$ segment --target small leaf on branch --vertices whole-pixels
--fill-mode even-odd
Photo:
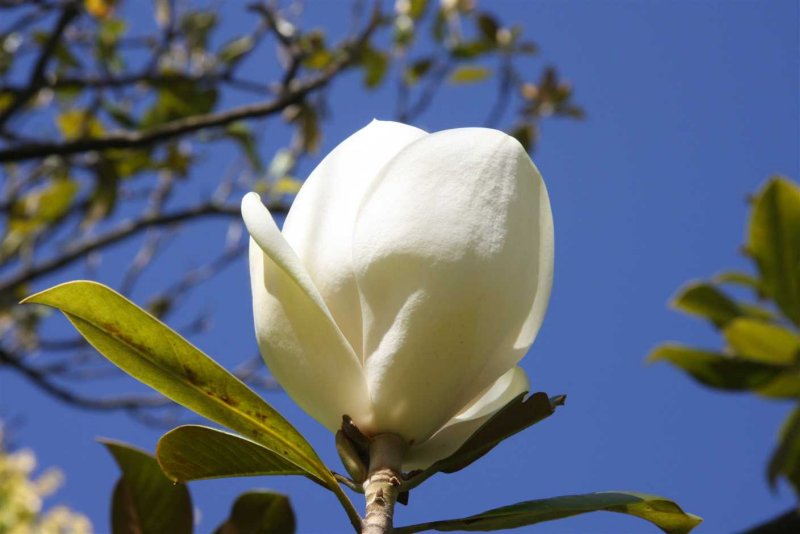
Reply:
[[[736,355],[745,358],[764,363],[778,365],[791,365],[800,361],[800,336],[782,326],[748,318],[740,318],[733,321],[724,329],[723,334],[727,342]]]
[[[233,434],[201,425],[185,425],[174,429],[163,435],[158,443],[156,454],[158,462],[166,475],[174,481],[183,482],[194,480],[251,476],[286,475],[306,475],[306,472],[287,460],[255,442]]]
[[[675,308],[690,314],[706,318],[713,322],[716,327],[723,327],[731,320],[743,315],[743,311],[734,301],[713,285],[705,282],[699,282],[690,284],[679,291],[672,304]]]
[[[108,440],[101,440],[115,459],[122,473],[113,491],[111,518],[113,534],[162,534],[168,532],[172,534],[190,534],[193,529],[193,513],[190,495],[186,486],[182,484],[175,484],[164,475],[155,459],[151,455],[125,444]]]
[[[253,48],[255,44],[254,39],[248,35],[236,39],[228,43],[221,48],[217,56],[219,61],[229,66],[235,65],[239,61],[245,57]]]
[[[233,505],[229,518],[215,530],[213,534],[293,534],[295,530],[295,516],[288,498],[281,494],[264,490],[255,490],[243,494],[238,497]]]
[[[751,391],[765,396],[781,398],[800,396],[800,374],[794,366],[786,366],[774,365],[674,344],[657,347],[648,357],[648,361],[653,362],[664,360],[687,372],[696,380],[705,385],[719,389],[735,391]]]
[[[779,444],[770,459],[767,472],[768,480],[774,490],[777,485],[777,477],[783,475],[790,482],[796,493],[800,496],[800,408],[796,408],[784,423],[781,430]]]
[[[484,80],[490,76],[491,72],[488,68],[476,66],[464,66],[456,69],[451,75],[449,79],[450,83],[457,84],[461,84],[476,83]]]

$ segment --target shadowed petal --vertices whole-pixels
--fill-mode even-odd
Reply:
[[[478,127],[435,132],[409,145],[390,161],[365,197],[355,225],[353,258],[361,300],[367,379],[375,413],[376,429],[395,432],[417,442],[426,440],[466,404],[513,366],[525,353],[541,323],[549,296],[553,269],[553,228],[548,196],[540,175],[520,143],[502,132]]]
[[[360,361],[335,323],[313,283],[291,248],[283,237],[257,194],[249,193],[242,201],[243,218],[251,236],[250,249],[250,266],[256,334],[261,352],[272,374],[298,405],[333,432],[339,427],[344,414],[363,420],[370,420],[370,402]]]
[[[309,273],[336,322],[358,355],[362,357],[362,330],[360,304],[353,272],[351,242],[357,209],[365,192],[387,162],[410,143],[428,134],[422,130],[396,122],[374,121],[349,137],[328,154],[306,180],[292,206],[283,227],[283,234]]]
[[[429,439],[418,446],[410,448],[403,465],[404,470],[424,469],[437,461],[451,455],[476,431],[494,414],[519,395],[530,390],[529,380],[521,367],[515,366],[496,381],[488,390],[484,392],[466,408]]]

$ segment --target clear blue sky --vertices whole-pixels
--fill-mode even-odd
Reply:
[[[772,173],[800,177],[798,6],[797,1],[593,1],[553,2],[520,0],[485,3],[505,20],[519,22],[543,50],[529,65],[538,70],[543,59],[554,62],[575,86],[577,99],[589,111],[586,122],[547,122],[535,160],[547,182],[554,211],[557,244],[555,285],[548,314],[539,337],[523,363],[536,390],[569,394],[568,404],[553,418],[513,438],[464,472],[437,476],[411,494],[411,506],[398,508],[397,524],[460,516],[526,499],[602,490],[631,490],[663,494],[706,519],[697,532],[720,533],[738,530],[789,508],[793,499],[787,486],[774,495],[767,488],[763,471],[780,423],[791,406],[746,396],[715,393],[700,387],[667,365],[645,366],[647,351],[665,339],[716,347],[719,338],[706,326],[667,309],[667,301],[686,280],[709,276],[724,268],[747,266],[737,251],[743,241],[747,197]],[[67,485],[58,499],[90,515],[100,533],[107,532],[109,494],[118,473],[109,456],[92,440],[99,435],[126,440],[152,451],[159,434],[119,415],[83,414],[44,397],[15,375],[0,374],[0,404],[4,415],[26,415],[14,439],[35,449],[43,466],[58,465],[66,471]],[[191,488],[202,514],[199,532],[209,532],[224,516],[237,491],[268,486],[289,493],[297,510],[301,532],[347,532],[347,520],[332,496],[303,479],[279,478],[194,483]],[[251,355],[254,347],[245,259],[214,282],[205,304],[220,310],[213,332],[196,342],[228,367]],[[334,86],[330,101],[334,103],[322,154],[374,117],[392,118],[392,95],[385,91],[363,98],[354,75]],[[450,90],[417,125],[430,131],[482,123],[492,89]],[[657,532],[654,527],[637,519],[609,514],[597,514],[543,525],[536,532]],[[331,465],[338,466],[331,435],[297,409],[283,393],[273,393],[267,399],[301,429]],[[349,17],[337,2],[309,2],[306,21],[342,30]],[[219,232],[175,251],[174,269],[223,245]],[[227,162],[208,162],[209,174],[225,168]],[[268,138],[262,148],[267,155],[277,148]],[[130,390],[129,381],[119,380],[111,387]],[[113,271],[103,281],[115,283]],[[70,279],[65,273],[51,282]]]

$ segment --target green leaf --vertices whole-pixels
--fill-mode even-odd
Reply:
[[[672,302],[673,307],[686,313],[706,318],[713,322],[716,327],[724,327],[727,323],[744,314],[736,302],[731,299],[712,284],[701,282],[696,282],[682,288]]]
[[[518,140],[525,150],[529,152],[534,148],[538,135],[538,131],[534,123],[524,123],[519,125],[510,132],[509,133]]]
[[[293,534],[295,530],[295,516],[288,498],[280,494],[263,490],[247,492],[239,496],[233,506],[229,518],[215,530],[213,534]]]
[[[491,510],[465,518],[439,521],[394,529],[395,534],[408,534],[425,530],[450,531],[489,531],[516,528],[597,511],[615,512],[639,517],[652,523],[668,534],[686,534],[703,521],[700,517],[686,513],[673,501],[654,495],[626,492],[603,492],[580,495],[574,495],[522,502],[513,505]]]
[[[482,13],[477,18],[477,22],[478,28],[481,32],[486,40],[494,44],[497,40],[497,33],[500,27],[496,19],[487,13]]]
[[[66,140],[73,140],[85,138],[94,138],[102,136],[105,130],[102,124],[90,111],[79,109],[65,111],[56,117],[56,123],[61,133]]]
[[[263,163],[256,146],[255,136],[247,123],[239,121],[230,124],[224,129],[227,135],[238,143],[249,161],[254,170],[259,172],[263,171]]]
[[[461,84],[476,83],[484,80],[489,77],[491,73],[489,69],[485,67],[473,66],[463,66],[454,70],[449,79],[450,83],[457,84]]]
[[[245,57],[253,48],[256,45],[254,39],[250,36],[244,36],[229,42],[220,49],[217,56],[219,61],[229,66],[235,65],[239,61]]]
[[[113,160],[101,154],[93,168],[95,183],[89,201],[82,224],[83,226],[90,225],[101,219],[107,218],[112,215],[117,205],[118,195],[121,181],[121,177],[118,172],[118,167]]]
[[[386,75],[389,65],[389,57],[387,53],[376,50],[372,48],[367,48],[362,52],[361,59],[361,64],[364,70],[364,85],[369,88],[374,88],[380,85]]]
[[[276,475],[306,475],[306,472],[281,456],[251,440],[226,432],[200,425],[185,425],[174,429],[163,435],[158,443],[156,455],[163,471],[172,480],[182,482],[202,479]]]
[[[648,357],[649,362],[666,361],[685,371],[702,384],[718,389],[734,391],[752,391],[769,397],[793,397],[800,394],[800,374],[796,368],[753,361],[683,346],[670,344],[657,347]]]
[[[746,273],[735,271],[725,271],[718,274],[714,277],[714,282],[721,284],[728,284],[742,286],[756,291],[760,296],[763,292],[762,282],[756,277]]]
[[[356,445],[342,430],[337,430],[335,437],[336,448],[343,465],[353,481],[360,484],[366,480],[367,476],[367,467],[368,459],[365,460],[360,453]]]
[[[737,356],[768,364],[785,365],[792,365],[800,359],[800,336],[781,326],[754,319],[740,318],[729,323],[723,331],[725,339]]]
[[[125,444],[107,440],[101,440],[115,459],[121,471],[122,475],[113,492],[111,517],[113,534],[162,534],[167,532],[177,534],[190,534],[193,529],[193,512],[190,495],[185,485],[175,484],[164,475],[155,459],[151,455]]]
[[[408,14],[412,19],[417,20],[421,18],[424,15],[429,3],[428,0],[410,0]]]
[[[186,81],[176,81],[168,85],[163,86],[159,89],[156,102],[145,112],[141,122],[142,128],[151,128],[170,121],[210,112],[216,104],[219,92],[213,87],[204,87],[194,82]]]
[[[778,446],[770,459],[767,472],[769,482],[772,487],[776,487],[778,476],[783,475],[792,485],[796,493],[800,496],[800,408],[795,408],[782,427]]]
[[[747,249],[757,263],[766,291],[775,301],[781,309],[796,325],[800,326],[800,187],[787,179],[778,177],[770,180],[756,198],[750,221]]]
[[[313,30],[303,35],[299,41],[299,45],[303,52],[303,65],[308,68],[318,70],[327,68],[334,61],[334,55],[326,46],[325,34],[320,30]]]
[[[218,17],[213,11],[207,10],[194,10],[185,12],[181,18],[180,23],[180,29],[183,35],[185,35],[187,43],[191,49],[204,49],[211,31],[216,25],[218,21]]]
[[[98,351],[124,371],[178,403],[213,421],[228,427],[260,444],[325,483],[331,483],[332,477],[313,449],[296,429],[253,391],[222,367],[160,321],[108,287],[90,281],[76,281],[59,285],[29,297],[22,302],[43,304],[59,309]]]
[[[464,41],[452,48],[451,53],[452,57],[458,59],[474,59],[493,50],[497,47],[494,42],[489,42],[485,40],[475,40],[473,41]]]
[[[34,189],[21,198],[16,199],[11,203],[4,236],[0,244],[0,261],[14,254],[34,238],[50,224],[59,220],[70,208],[79,189],[79,183],[67,177],[64,169],[55,169],[53,179],[48,183]]]
[[[404,81],[407,85],[412,86],[419,82],[430,70],[434,63],[432,58],[426,57],[412,62],[406,69],[404,75]]]

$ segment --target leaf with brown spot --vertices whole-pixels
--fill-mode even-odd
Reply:
[[[294,427],[246,385],[174,331],[121,295],[101,284],[87,281],[76,281],[59,285],[27,298],[24,302],[48,305],[61,311],[94,348],[127,373],[180,404],[211,420],[228,427],[260,444],[331,488],[336,482],[312,447]]]

